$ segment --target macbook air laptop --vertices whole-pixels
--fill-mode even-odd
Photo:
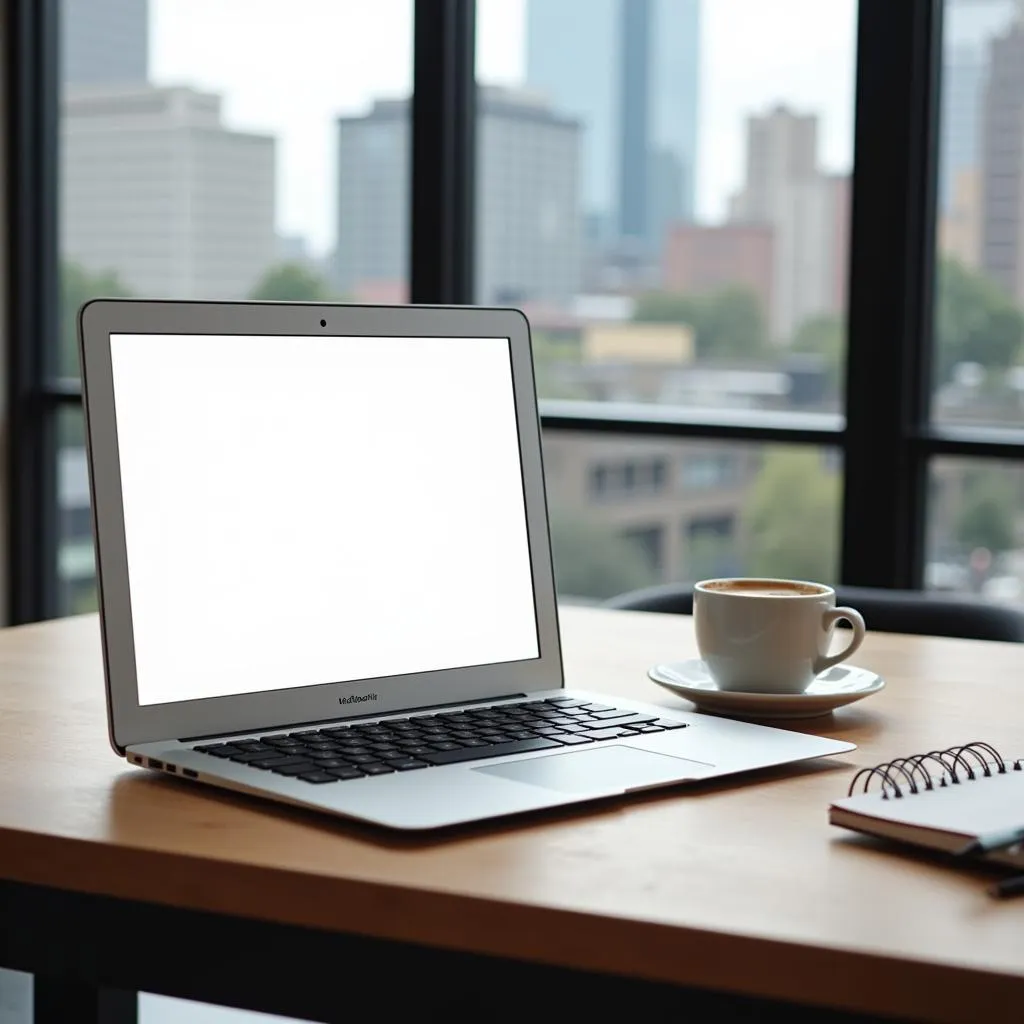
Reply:
[[[80,337],[110,736],[116,752],[144,769],[397,829],[422,830],[544,809],[850,751],[852,744],[564,687],[528,323],[521,313],[507,309],[97,300],[82,307]]]

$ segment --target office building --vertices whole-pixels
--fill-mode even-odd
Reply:
[[[1024,2],[1016,23],[992,41],[988,79],[985,90],[982,123],[981,160],[981,266],[986,274],[1019,302],[1024,302]]]
[[[62,83],[67,86],[122,84],[142,84],[148,80],[149,0],[63,0],[60,4],[60,40]]]
[[[774,239],[772,302],[769,321],[773,338],[780,343],[788,343],[804,321],[815,316],[840,313],[843,307],[848,246],[849,187],[846,177],[823,173],[818,163],[818,118],[814,115],[798,114],[781,105],[763,115],[748,118],[745,183],[730,204],[730,221],[741,224],[762,224],[772,227]]]
[[[486,88],[480,93],[478,127],[476,293],[478,301],[504,303],[539,301],[565,305],[580,288],[582,224],[579,189],[579,128],[576,122],[557,115],[538,97],[520,90]],[[409,110],[404,100],[378,101],[366,116],[339,118],[338,242],[335,257],[335,284],[342,294],[360,293],[406,280],[407,260]]]
[[[982,112],[989,61],[989,47],[992,39],[1006,30],[1013,20],[1015,0],[946,0],[944,13],[938,184],[940,215],[950,214],[958,203],[957,192],[965,187],[959,179],[976,171],[979,164]]]
[[[61,257],[94,272],[113,271],[133,294],[185,298],[243,298],[276,258],[275,209],[275,140],[270,136],[232,131],[221,124],[220,97],[186,88],[114,87],[67,90],[63,98],[61,126]]]
[[[548,96],[556,112],[578,119],[583,127],[583,173],[585,213],[600,227],[593,235],[596,244],[622,245],[643,255],[658,253],[669,223],[693,218],[697,143],[700,0],[530,0],[527,9],[527,83]]]
[[[662,287],[667,291],[693,295],[705,294],[732,287],[747,289],[757,297],[766,323],[771,322],[774,278],[774,230],[770,224],[729,223],[717,226],[678,224],[670,229],[665,248],[662,271]]]

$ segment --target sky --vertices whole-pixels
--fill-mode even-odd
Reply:
[[[278,138],[278,222],[281,233],[302,235],[318,255],[328,251],[334,240],[336,162],[334,118],[366,112],[375,98],[407,95],[412,81],[412,0],[151,0],[150,66],[152,79],[159,84],[186,84],[223,95],[225,123],[235,129],[273,134]],[[742,183],[745,119],[781,102],[801,111],[820,114],[821,164],[830,171],[849,171],[852,151],[856,0],[703,0],[696,216],[707,223],[723,219],[728,198]],[[526,0],[478,0],[477,76],[484,83],[516,85],[524,81]],[[572,40],[566,40],[566,60],[572,60]]]

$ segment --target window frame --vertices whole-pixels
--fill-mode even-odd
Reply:
[[[858,10],[847,330],[845,415],[782,413],[721,413],[617,403],[541,401],[542,426],[549,431],[829,446],[840,451],[844,466],[840,579],[845,584],[899,587],[923,586],[928,469],[933,456],[947,455],[1024,460],[1024,429],[940,426],[930,421],[932,332],[943,0],[860,0]],[[58,0],[5,0],[4,150],[7,155],[6,387],[8,519],[6,545],[7,621],[18,624],[58,615],[57,425],[61,410],[81,405],[80,382],[52,375],[59,326],[59,270],[57,204],[59,91]],[[420,303],[473,303],[476,171],[475,0],[414,0],[414,89],[411,105],[410,299]]]

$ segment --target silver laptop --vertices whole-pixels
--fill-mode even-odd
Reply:
[[[82,308],[80,338],[110,732],[113,748],[135,766],[396,829],[423,830],[543,809],[849,751],[852,744],[564,688],[528,324],[520,312],[501,309],[97,300]]]

